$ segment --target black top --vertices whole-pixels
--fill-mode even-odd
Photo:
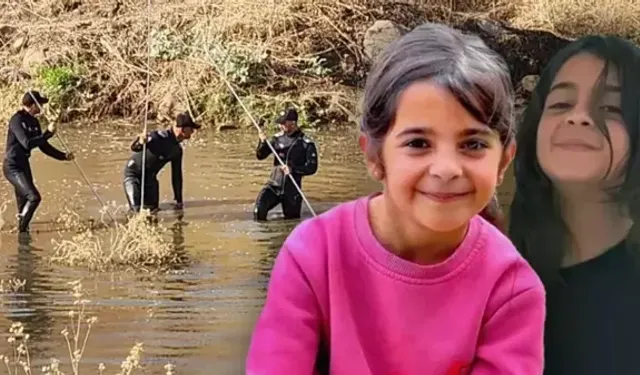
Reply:
[[[545,339],[545,375],[640,375],[640,282],[638,257],[631,253],[639,250],[622,242],[598,257],[562,270],[561,274],[563,281],[547,287],[547,313]]]
[[[25,110],[19,110],[10,118],[6,142],[4,163],[11,168],[22,169],[29,167],[29,159],[31,155],[31,150],[37,147],[45,154],[58,160],[66,160],[66,154],[47,142],[54,134],[47,130],[43,133],[38,119]]]
[[[301,184],[301,177],[315,174],[318,167],[317,150],[314,142],[304,134],[300,129],[290,134],[278,133],[271,138],[270,142],[280,157],[289,168],[292,175],[300,187]],[[278,161],[274,156],[273,167],[268,184],[275,188],[284,190],[295,189],[292,183],[287,184],[287,179],[281,169]],[[265,160],[272,152],[267,143],[260,141],[257,147],[256,154],[257,160]]]
[[[159,172],[168,162],[171,162],[172,180],[175,201],[180,204],[184,202],[182,194],[183,186],[182,166],[183,150],[175,135],[171,129],[153,131],[148,135],[146,146],[145,175],[145,179],[156,179]],[[130,176],[141,177],[142,173],[142,156],[143,145],[139,143],[139,139],[137,137],[131,145],[131,149],[134,153],[127,163],[125,170],[125,175]]]

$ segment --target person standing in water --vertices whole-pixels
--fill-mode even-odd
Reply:
[[[176,209],[183,209],[183,182],[182,167],[183,151],[181,142],[190,138],[193,132],[202,126],[193,121],[189,114],[183,112],[177,116],[175,125],[167,129],[153,131],[148,134],[140,134],[131,145],[131,150],[133,154],[126,164],[124,171],[124,179],[123,184],[126,197],[131,211],[139,212],[142,207],[149,210],[153,213],[159,209],[159,183],[156,176],[167,163],[171,162],[171,178]],[[145,159],[144,204],[141,203],[142,175],[143,157]],[[143,156],[143,147],[146,142],[146,152]]]
[[[638,341],[640,335],[640,152],[640,48],[629,41],[611,36],[591,35],[574,41],[556,54],[543,71],[530,103],[526,109],[517,137],[518,149],[515,159],[516,190],[510,213],[509,235],[517,247],[542,278],[547,292],[547,315],[545,331],[545,375],[598,375],[602,374],[633,375],[640,373]]]
[[[443,25],[423,24],[386,47],[373,66],[365,84],[359,142],[372,177],[383,184],[382,191],[340,205],[297,226],[284,242],[271,273],[266,301],[253,332],[246,364],[246,374],[406,374],[541,375],[543,367],[543,336],[545,313],[545,291],[539,278],[504,234],[479,214],[491,203],[515,152],[513,90],[506,62],[479,39]]]
[[[37,91],[32,91],[24,94],[22,101],[23,108],[16,112],[9,121],[3,164],[3,175],[13,185],[17,203],[18,233],[28,233],[29,225],[41,201],[41,196],[34,183],[29,159],[34,148],[38,148],[46,155],[60,161],[69,161],[74,159],[73,153],[64,153],[51,145],[48,141],[56,132],[55,124],[51,121],[43,133],[38,117],[41,113],[41,108],[50,100]]]
[[[254,221],[265,221],[270,210],[281,204],[285,219],[296,219],[300,218],[303,198],[289,179],[288,175],[292,176],[300,188],[302,188],[302,177],[312,175],[317,172],[318,165],[317,150],[314,142],[300,130],[297,123],[298,119],[298,112],[293,108],[287,108],[276,121],[280,126],[281,132],[273,136],[269,141],[286,165],[282,167],[275,156],[270,178],[258,195],[256,201],[254,209]],[[266,134],[259,132],[260,140],[257,147],[256,154],[257,160],[264,160],[273,152],[267,143]]]

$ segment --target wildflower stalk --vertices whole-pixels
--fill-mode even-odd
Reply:
[[[86,318],[86,304],[91,301],[82,298],[84,295],[81,284],[79,280],[67,283],[72,286],[72,294],[74,298],[74,308],[68,313],[70,321],[69,327],[65,327],[61,332],[67,345],[71,367],[73,375],[79,375],[79,364],[85,352],[92,327],[97,321],[97,317],[93,316]],[[30,336],[24,332],[24,326],[19,322],[14,322],[9,329],[10,336],[7,338],[13,358],[0,354],[0,358],[8,375],[18,375],[21,367],[24,375],[33,375],[30,352],[28,346]],[[129,354],[121,364],[121,369],[118,375],[132,375],[136,370],[141,368],[141,354],[143,350],[143,343],[136,343],[130,350]],[[43,366],[41,370],[44,375],[65,375],[60,369],[60,361],[51,357],[49,365]],[[169,363],[164,366],[167,375],[175,375],[173,364]],[[13,291],[25,285],[19,281],[14,283],[10,282]],[[103,375],[106,369],[104,364],[100,363],[97,369],[99,375]],[[87,326],[83,335],[82,329],[83,320]],[[0,285],[4,285],[1,280]],[[69,338],[72,333],[73,338]]]

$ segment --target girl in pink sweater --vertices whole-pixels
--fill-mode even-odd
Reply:
[[[466,35],[442,25],[424,24],[387,47],[372,68],[365,87],[360,142],[371,175],[383,183],[384,191],[343,204],[298,225],[284,243],[272,271],[266,303],[255,328],[247,359],[247,375],[304,375],[321,374],[344,375],[540,375],[543,368],[544,289],[538,277],[501,232],[479,215],[490,203],[514,155],[513,130],[513,93],[505,61],[474,36]]]

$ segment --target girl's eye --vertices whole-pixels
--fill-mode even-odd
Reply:
[[[411,148],[425,148],[429,147],[429,144],[427,140],[423,139],[414,139],[407,143],[406,145]]]
[[[601,106],[601,109],[608,113],[618,114],[622,114],[622,112],[620,108],[616,106],[612,106],[604,105],[605,106]]]
[[[562,102],[558,102],[548,106],[549,109],[566,109],[571,107],[572,106],[568,103]]]
[[[470,140],[463,143],[463,148],[472,151],[478,151],[483,150],[489,147],[488,143],[484,141],[480,140]]]

